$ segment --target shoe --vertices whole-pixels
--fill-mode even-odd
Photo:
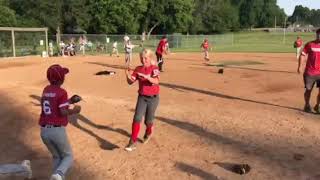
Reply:
[[[129,142],[129,143],[125,148],[126,151],[130,152],[136,149],[135,141],[134,143],[131,139]]]
[[[62,176],[58,174],[53,174],[50,179],[51,180],[63,180]]]
[[[304,110],[305,112],[310,113],[312,112],[310,105],[305,105]]]
[[[25,160],[21,163],[21,167],[22,165],[26,170],[28,174],[27,175],[27,179],[31,179],[32,177],[32,173],[31,164],[30,160]]]
[[[318,115],[320,112],[319,105],[315,105],[314,110]]]
[[[146,144],[147,144],[151,137],[151,134],[147,135],[146,133],[143,138],[143,143]]]

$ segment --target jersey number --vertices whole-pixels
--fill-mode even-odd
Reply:
[[[43,110],[44,114],[49,115],[52,113],[51,110],[50,106],[50,102],[46,100],[43,102]]]

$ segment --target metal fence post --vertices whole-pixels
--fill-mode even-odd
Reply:
[[[14,57],[16,57],[16,53],[15,44],[15,35],[14,30],[11,30],[12,42],[13,58]]]

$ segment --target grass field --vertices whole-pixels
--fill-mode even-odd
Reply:
[[[208,38],[210,42],[214,45],[213,51],[218,52],[255,52],[278,53],[283,53],[294,52],[293,43],[296,40],[297,36],[301,36],[305,43],[314,39],[315,35],[312,33],[286,33],[285,38],[283,33],[279,32],[275,33],[270,32],[239,32],[237,33],[232,33],[212,35],[169,35],[168,38],[172,52],[195,52],[200,51],[200,45],[204,38]],[[103,54],[100,52],[96,52],[96,44],[104,44],[108,48],[103,53],[108,54],[112,49],[112,45],[113,41],[118,41],[118,46],[119,52],[123,53],[123,35],[109,35],[111,36],[101,35],[87,35],[87,39],[93,42],[93,48],[88,49],[87,54],[93,55]],[[16,47],[17,56],[29,55],[33,55],[38,52],[39,56],[44,48],[38,45],[38,40],[28,41],[21,40],[17,38],[17,44],[24,44]],[[145,41],[144,46],[148,48],[155,49],[161,36],[151,36],[150,39]],[[8,49],[8,46],[4,46],[3,41],[0,45],[0,56],[11,56],[12,52],[12,49]],[[133,44],[140,45],[140,35],[132,35],[131,38]],[[73,37],[71,34],[64,38],[66,43],[69,38]],[[110,38],[110,43],[106,44],[105,40],[107,36]],[[138,47],[133,50],[136,52],[140,51],[141,47]],[[3,34],[0,39],[5,37]],[[74,35],[75,38],[80,35]],[[58,52],[56,48],[54,52]]]

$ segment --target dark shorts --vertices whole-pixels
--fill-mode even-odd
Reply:
[[[156,110],[159,103],[159,95],[149,96],[147,96],[139,95],[138,98],[135,111],[134,120],[136,122],[141,122],[144,116],[145,122],[147,124],[152,124],[154,119],[155,113]]]
[[[317,86],[319,89],[320,85],[320,75],[311,76],[309,75],[304,74],[304,80],[305,88],[308,90],[312,90],[315,83],[317,83]]]

